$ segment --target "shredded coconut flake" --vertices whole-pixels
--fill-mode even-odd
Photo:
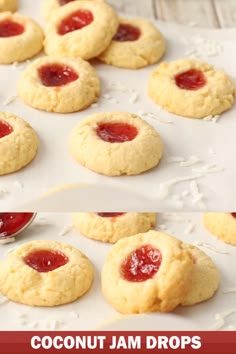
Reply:
[[[170,156],[166,158],[167,163],[177,163],[185,161],[186,160],[182,157],[178,156]]]
[[[188,49],[186,50],[185,55],[188,56],[192,56],[197,58],[208,57],[212,57],[217,56],[223,51],[223,47],[222,46],[219,42],[209,39],[207,39],[202,36],[191,36],[193,37],[185,38],[185,43]]]
[[[72,317],[75,318],[79,318],[80,316],[77,312],[73,311],[72,311],[68,314]]]
[[[59,236],[64,236],[71,232],[73,229],[73,225],[68,225],[64,227],[59,234]]]
[[[191,156],[190,158],[183,161],[181,161],[179,165],[182,167],[187,167],[197,164],[201,162],[200,158],[197,156]]]
[[[193,168],[192,171],[195,172],[200,173],[204,175],[215,173],[222,172],[226,169],[223,167],[218,166],[215,164],[208,164],[206,165],[205,165],[200,168]]]
[[[192,233],[194,231],[195,225],[191,222],[189,222],[189,224],[185,230],[184,233],[188,235]]]
[[[166,199],[169,195],[171,191],[171,188],[177,184],[182,182],[194,180],[203,176],[202,174],[195,174],[197,175],[190,176],[186,176],[174,178],[160,184],[159,189],[159,193],[158,198],[161,199]]]
[[[236,287],[228,287],[230,288],[226,288],[221,291],[225,294],[229,293],[233,293],[236,292]]]
[[[14,102],[18,96],[16,95],[12,95],[14,96],[11,96],[5,99],[3,103],[4,106],[6,106]]]
[[[229,316],[235,313],[236,313],[236,307],[234,307],[232,308],[220,313],[216,313],[214,317],[214,318],[216,321],[214,328],[215,329],[221,329],[225,324],[225,319]]]
[[[223,254],[229,254],[228,252],[216,249],[215,247],[207,243],[203,242],[194,242],[194,245],[198,247],[204,247],[216,253]]]
[[[109,99],[107,100],[111,99],[111,98],[110,94],[104,94],[103,97],[105,99]]]
[[[159,122],[160,123],[168,124],[172,124],[175,123],[171,120],[169,120],[165,118],[157,117],[155,114],[151,113],[144,113],[143,115],[155,120]]]
[[[180,215],[175,213],[170,213],[172,214],[165,214],[163,215],[163,219],[167,221],[181,223],[185,221],[185,219],[181,216]]]
[[[20,188],[24,188],[24,184],[23,183],[19,181],[15,181],[14,184],[15,187]]]
[[[109,87],[111,90],[123,92],[127,92],[128,90],[127,86],[123,83],[119,81],[117,82],[111,82],[109,83]]]
[[[30,328],[37,328],[39,325],[39,323],[35,321],[36,322],[29,322],[28,325]]]
[[[5,237],[2,235],[5,233],[0,233],[0,240],[0,244],[6,244],[15,242],[15,237],[11,237],[3,238],[1,240],[1,237]]]
[[[131,97],[130,96],[129,103],[134,104],[139,100],[139,94],[136,92],[135,91]]]
[[[48,319],[46,322],[46,326],[48,329],[55,330],[59,328],[60,328],[60,327],[63,323],[63,321],[59,319]]]
[[[3,197],[7,194],[9,194],[9,192],[6,188],[0,187],[0,198]]]

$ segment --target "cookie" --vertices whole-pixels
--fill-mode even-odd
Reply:
[[[160,64],[152,75],[149,82],[148,89],[149,96],[158,104],[169,112],[186,117],[195,118],[201,118],[218,115],[228,110],[233,106],[235,98],[235,87],[225,72],[221,70],[217,70],[212,66],[207,63],[193,59],[182,59],[169,63],[164,62]]]
[[[226,243],[236,246],[236,213],[219,213],[214,212],[210,213],[205,213],[203,217],[203,221],[204,225],[208,231]]]
[[[110,176],[131,175],[135,175],[148,170],[156,166],[162,157],[163,147],[161,139],[158,133],[146,122],[136,115],[124,112],[101,112],[93,115],[89,117],[74,128],[70,137],[70,149],[73,156],[84,166],[98,173]]]
[[[44,36],[43,32],[41,28],[36,22],[31,19],[16,13],[12,14],[11,12],[0,13],[0,64],[8,64],[16,62],[20,62],[30,58],[34,56],[40,52],[43,46],[43,42]]]
[[[182,303],[188,291],[193,264],[192,259],[188,252],[183,247],[182,242],[170,236],[160,232],[154,231],[149,232],[121,239],[113,246],[109,252],[102,270],[102,291],[105,297],[112,305],[116,310],[124,314],[141,313],[158,311],[163,312],[167,312],[172,310],[177,306]]]
[[[109,5],[102,1],[88,1],[74,1],[58,9],[48,23],[45,32],[45,40],[44,44],[45,50],[48,55],[54,55],[72,57],[76,58],[80,57],[87,60],[96,57],[100,54],[107,48],[116,32],[119,24],[117,15],[113,9]]]
[[[196,247],[191,245],[185,244],[184,246],[189,252],[192,256],[193,260],[193,265],[191,279],[191,286],[184,300],[181,304],[183,306],[188,306],[196,304],[207,300],[213,296],[218,288],[219,287],[220,277],[219,273],[214,263],[209,256],[202,251]]]
[[[43,0],[42,5],[42,12],[45,19],[47,20],[52,16],[54,16],[54,11],[58,9],[62,6],[64,6],[73,1],[83,1],[81,0]],[[103,0],[89,0],[92,1],[105,1]]]
[[[10,300],[32,306],[43,306],[48,307],[60,305],[75,301],[88,291],[93,281],[93,266],[87,257],[78,250],[66,244],[58,242],[45,240],[39,240],[26,243],[22,245],[14,251],[9,254],[5,260],[1,262],[0,287],[0,292]]]
[[[75,213],[73,216],[73,221],[75,229],[79,231],[82,234],[92,239],[104,242],[108,242],[113,243],[117,242],[119,239],[137,234],[142,232],[146,232],[155,227],[156,223],[156,213],[149,213],[121,212],[117,213],[112,212],[110,213],[105,212],[103,213]]]
[[[0,175],[11,173],[19,170],[30,163],[34,158],[36,154],[38,149],[39,141],[37,136],[33,129],[27,122],[20,118],[10,113],[0,112]]]
[[[17,10],[18,8],[18,0],[0,0],[0,12],[3,12],[8,11],[13,12]]]
[[[113,39],[110,45],[98,58],[104,63],[119,67],[134,69],[141,68],[158,62],[165,52],[165,42],[162,35],[155,26],[146,20],[142,19],[132,19],[120,18],[119,21],[120,22],[118,30]]]
[[[68,113],[83,110],[98,100],[100,92],[100,82],[95,70],[89,63],[79,58],[75,59],[69,58],[60,58],[51,56],[40,58],[30,64],[21,77],[18,83],[18,95],[27,104],[35,108],[51,112]]]

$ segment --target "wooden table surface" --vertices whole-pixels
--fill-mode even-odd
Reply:
[[[130,14],[158,19],[164,21],[168,21],[187,25],[190,24],[200,27],[207,28],[217,28],[236,27],[236,0],[108,0],[116,9],[125,13]]]

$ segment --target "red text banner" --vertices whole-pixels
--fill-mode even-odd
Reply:
[[[208,332],[162,332],[158,331],[148,332],[113,332],[95,331],[89,332],[35,331],[24,331],[20,332],[16,331],[2,331],[0,334],[0,354],[27,354],[48,353],[52,354],[57,353],[77,353],[81,352],[86,353],[146,353],[194,353],[198,352],[202,354],[235,354],[236,348],[236,333],[231,331],[229,332],[218,332],[214,331]]]

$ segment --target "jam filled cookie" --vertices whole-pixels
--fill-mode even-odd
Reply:
[[[212,115],[218,115],[225,111],[229,110],[233,105],[235,98],[235,87],[224,71],[217,70],[212,66],[204,62],[193,59],[183,59],[168,63],[164,62],[160,64],[152,75],[149,84],[148,89],[150,97],[158,104],[168,111],[181,116],[193,118],[203,118]]]
[[[168,235],[155,231],[150,231],[146,233],[133,236],[119,240],[112,248],[108,255],[102,270],[102,290],[105,297],[113,306],[116,310],[124,314],[139,313],[159,311],[164,312],[171,311],[183,301],[190,285],[190,280],[193,263],[188,251],[184,250],[182,242]]]
[[[226,243],[236,246],[236,214],[235,212],[231,213],[217,213],[211,212],[213,213],[205,213],[203,217],[203,223],[207,230],[220,239]]]
[[[147,123],[136,115],[123,112],[107,112],[105,113],[98,113],[91,116],[74,128],[70,138],[70,148],[73,155],[82,165],[98,173],[110,176],[131,175],[139,174],[156,166],[161,158],[163,151],[163,147],[161,139],[158,133]]]
[[[0,285],[0,292],[10,300],[32,306],[56,306],[72,302],[76,300],[88,291],[91,286],[93,279],[93,266],[87,257],[78,250],[68,245],[58,242],[43,240],[38,240],[23,244],[17,249],[9,254],[5,260],[1,262]]]
[[[56,13],[53,12],[58,9],[62,6],[64,6],[73,1],[82,1],[80,0],[43,0],[42,9],[43,15],[46,20],[47,20]],[[105,1],[103,0],[88,0],[91,1]]]
[[[44,37],[43,32],[40,26],[35,22],[33,20],[16,13],[5,12],[0,14],[0,64],[9,64],[15,62],[19,62],[23,61],[32,57],[40,52],[43,46],[43,41]]]
[[[28,123],[22,119],[14,115],[7,113],[0,112],[0,175],[11,173],[21,169],[32,161],[36,155],[39,143],[38,138],[32,127]]]
[[[107,64],[119,67],[135,69],[141,68],[157,62],[163,55],[165,51],[165,42],[162,34],[158,31],[154,25],[147,21],[142,19],[127,19],[121,18],[119,27],[110,45],[99,57],[99,59]]]
[[[17,10],[18,8],[18,0],[0,0],[0,12],[8,11],[13,12]]]
[[[100,213],[75,213],[73,216],[73,220],[75,228],[82,234],[92,239],[98,240],[104,242],[116,243],[119,239],[137,234],[137,233],[146,232],[155,227],[156,223],[156,215],[155,213],[115,212],[102,212]]]
[[[73,57],[80,57],[84,59],[88,59],[96,57],[100,54],[107,48],[116,32],[119,24],[117,15],[112,8],[104,2],[86,1],[74,1],[56,11],[54,17],[50,19],[46,28],[44,45],[46,53],[50,55],[55,55]]]
[[[183,306],[188,306],[196,304],[207,300],[212,297],[218,288],[220,280],[219,273],[214,263],[209,256],[195,246],[184,244],[185,247],[189,252],[192,256],[193,260],[193,264],[191,280],[191,286],[184,300],[181,304]]]
[[[23,101],[32,107],[46,111],[64,113],[79,111],[88,107],[98,99],[100,92],[100,86],[99,79],[94,68],[87,62],[79,58],[75,59],[54,57],[44,57],[38,59],[31,63],[21,77],[18,83],[18,94]]]

